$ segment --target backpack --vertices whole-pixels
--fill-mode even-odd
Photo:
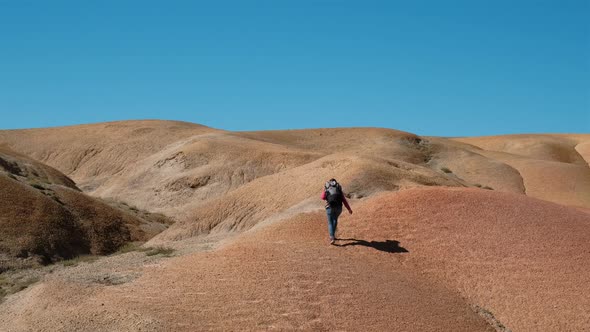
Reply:
[[[331,180],[331,181],[326,182],[325,187],[326,196],[326,200],[331,207],[340,207],[342,206],[343,198],[343,194],[342,189],[339,183],[338,184],[335,180]]]

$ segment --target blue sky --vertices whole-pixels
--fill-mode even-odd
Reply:
[[[263,0],[243,1],[18,1],[0,0],[0,129],[54,126],[115,120],[152,118],[183,120],[231,130],[241,130],[373,126],[400,129],[424,135],[456,136],[546,132],[569,132],[590,133],[590,1],[497,0],[461,1],[320,1]]]

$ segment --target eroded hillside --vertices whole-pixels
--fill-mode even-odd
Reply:
[[[146,218],[116,208],[99,199],[88,196],[81,192],[71,179],[54,169],[4,147],[0,147],[0,271],[30,267],[70,258],[84,254],[109,254],[129,241],[145,241],[166,228],[166,218],[159,219],[154,216]]]

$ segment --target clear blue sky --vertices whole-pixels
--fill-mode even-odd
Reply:
[[[186,120],[224,129],[238,130],[368,126],[388,127],[428,135],[456,136],[535,132],[590,132],[590,0],[560,0],[338,1],[269,0],[235,1],[53,1],[0,0],[0,125],[1,129],[52,126],[125,119],[153,118]]]

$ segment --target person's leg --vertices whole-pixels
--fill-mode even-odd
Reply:
[[[338,222],[338,219],[340,215],[342,212],[342,208],[333,208],[332,211],[333,228],[332,237],[334,239],[336,239],[336,234]]]
[[[334,226],[334,220],[331,208],[326,209],[326,210],[328,222],[328,228],[330,239],[331,240],[335,239],[334,238],[335,227]]]

